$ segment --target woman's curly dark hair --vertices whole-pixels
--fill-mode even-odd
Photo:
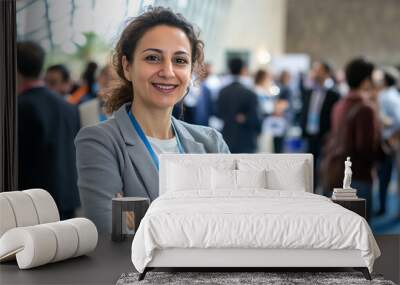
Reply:
[[[134,52],[139,41],[148,30],[160,25],[165,25],[178,28],[184,32],[188,38],[191,45],[191,53],[192,71],[200,76],[203,69],[204,61],[204,44],[199,38],[199,32],[195,30],[194,26],[190,23],[179,13],[174,13],[171,9],[162,7],[150,7],[146,12],[133,19],[124,29],[112,55],[112,64],[116,71],[119,77],[117,81],[113,83],[107,93],[105,105],[107,112],[111,113],[117,110],[124,104],[133,100],[133,90],[132,83],[125,78],[123,69],[122,60],[123,56],[127,57],[128,62],[132,63]]]

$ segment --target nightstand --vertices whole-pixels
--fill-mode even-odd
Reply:
[[[366,200],[362,198],[358,198],[356,199],[331,199],[334,203],[338,204],[345,208],[354,212],[366,219]]]
[[[150,205],[150,201],[148,198],[140,197],[122,197],[118,198],[112,198],[112,240],[117,242],[123,241],[126,237],[130,236],[132,239],[134,234],[137,230],[141,221]],[[129,227],[127,224],[127,217],[128,213],[133,217],[134,221],[133,223],[134,229],[128,229]]]

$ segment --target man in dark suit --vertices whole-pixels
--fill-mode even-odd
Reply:
[[[53,93],[45,87],[40,77],[45,57],[45,52],[38,44],[31,42],[19,42],[17,46],[17,56],[18,120],[19,189],[42,188],[48,191],[54,198],[60,212],[61,219],[74,218],[74,210],[80,206],[80,200],[77,185],[77,174],[75,162],[75,154],[74,139],[79,129],[79,114],[76,108],[63,100],[58,94]]]
[[[224,124],[222,134],[229,148],[232,153],[254,153],[257,148],[257,138],[261,131],[261,120],[259,114],[257,95],[240,82],[240,76],[243,76],[246,72],[246,67],[241,59],[237,58],[229,60],[229,68],[234,81],[220,91],[217,101],[217,116],[223,120]]]
[[[303,137],[306,141],[308,146],[308,152],[313,154],[314,158],[314,170],[318,169],[318,165],[321,158],[321,148],[325,138],[331,127],[331,113],[334,105],[340,98],[340,93],[336,90],[334,82],[332,78],[332,69],[329,64],[323,61],[318,61],[313,64],[312,73],[313,87],[308,89],[306,87],[302,95],[303,102],[303,106],[300,119]],[[314,184],[316,184],[317,172],[314,171]]]

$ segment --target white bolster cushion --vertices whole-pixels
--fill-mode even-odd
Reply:
[[[55,256],[51,262],[55,262],[73,257],[77,251],[78,247],[78,240],[79,242],[78,232],[73,228],[71,228],[71,224],[64,222],[57,222],[53,223],[49,223],[42,226],[49,228],[55,235],[57,244]]]
[[[95,226],[90,220],[83,218],[76,218],[64,221],[25,227],[20,227],[9,230],[0,238],[0,261],[8,260],[16,255],[17,262],[20,269],[26,269],[36,267],[47,263],[54,262],[85,254],[95,249],[98,239],[97,230]]]
[[[39,223],[38,218],[34,204],[32,200],[29,195],[21,191],[13,191],[9,192],[4,192],[0,194],[7,199],[10,203],[15,219],[17,227],[22,227],[36,225]]]
[[[33,202],[36,209],[37,215],[38,215],[39,223],[40,224],[55,222],[60,220],[59,213],[55,202],[51,195],[46,191],[42,189],[29,189],[22,192],[29,195]]]
[[[0,237],[6,232],[10,229],[17,227],[15,217],[10,203],[7,198],[3,197],[5,196],[0,195]]]
[[[14,228],[6,232],[0,239],[0,261],[14,259],[14,255],[16,254],[17,263],[20,269],[26,269],[42,265],[51,262],[56,252],[57,244],[54,233],[48,228],[41,225],[35,225],[37,226],[22,227]]]
[[[97,229],[93,222],[85,218],[75,218],[64,221],[68,223],[75,227],[78,234],[78,247],[74,257],[82,255],[87,253],[95,249],[97,245],[98,239],[98,234]]]
[[[8,230],[15,227],[21,227],[59,221],[60,219],[57,207],[55,202],[51,195],[46,191],[42,189],[28,189],[30,190],[4,192],[0,193],[0,237]]]

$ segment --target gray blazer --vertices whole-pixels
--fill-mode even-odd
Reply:
[[[75,140],[77,161],[78,179],[78,186],[85,215],[95,223],[99,231],[111,232],[112,199],[119,191],[125,196],[132,196],[147,197],[153,200],[158,196],[159,183],[158,172],[147,149],[136,132],[127,113],[130,103],[126,103],[114,115],[114,117],[102,123],[81,129]],[[174,125],[186,153],[229,153],[229,150],[220,133],[212,128],[188,124],[173,118]]]

